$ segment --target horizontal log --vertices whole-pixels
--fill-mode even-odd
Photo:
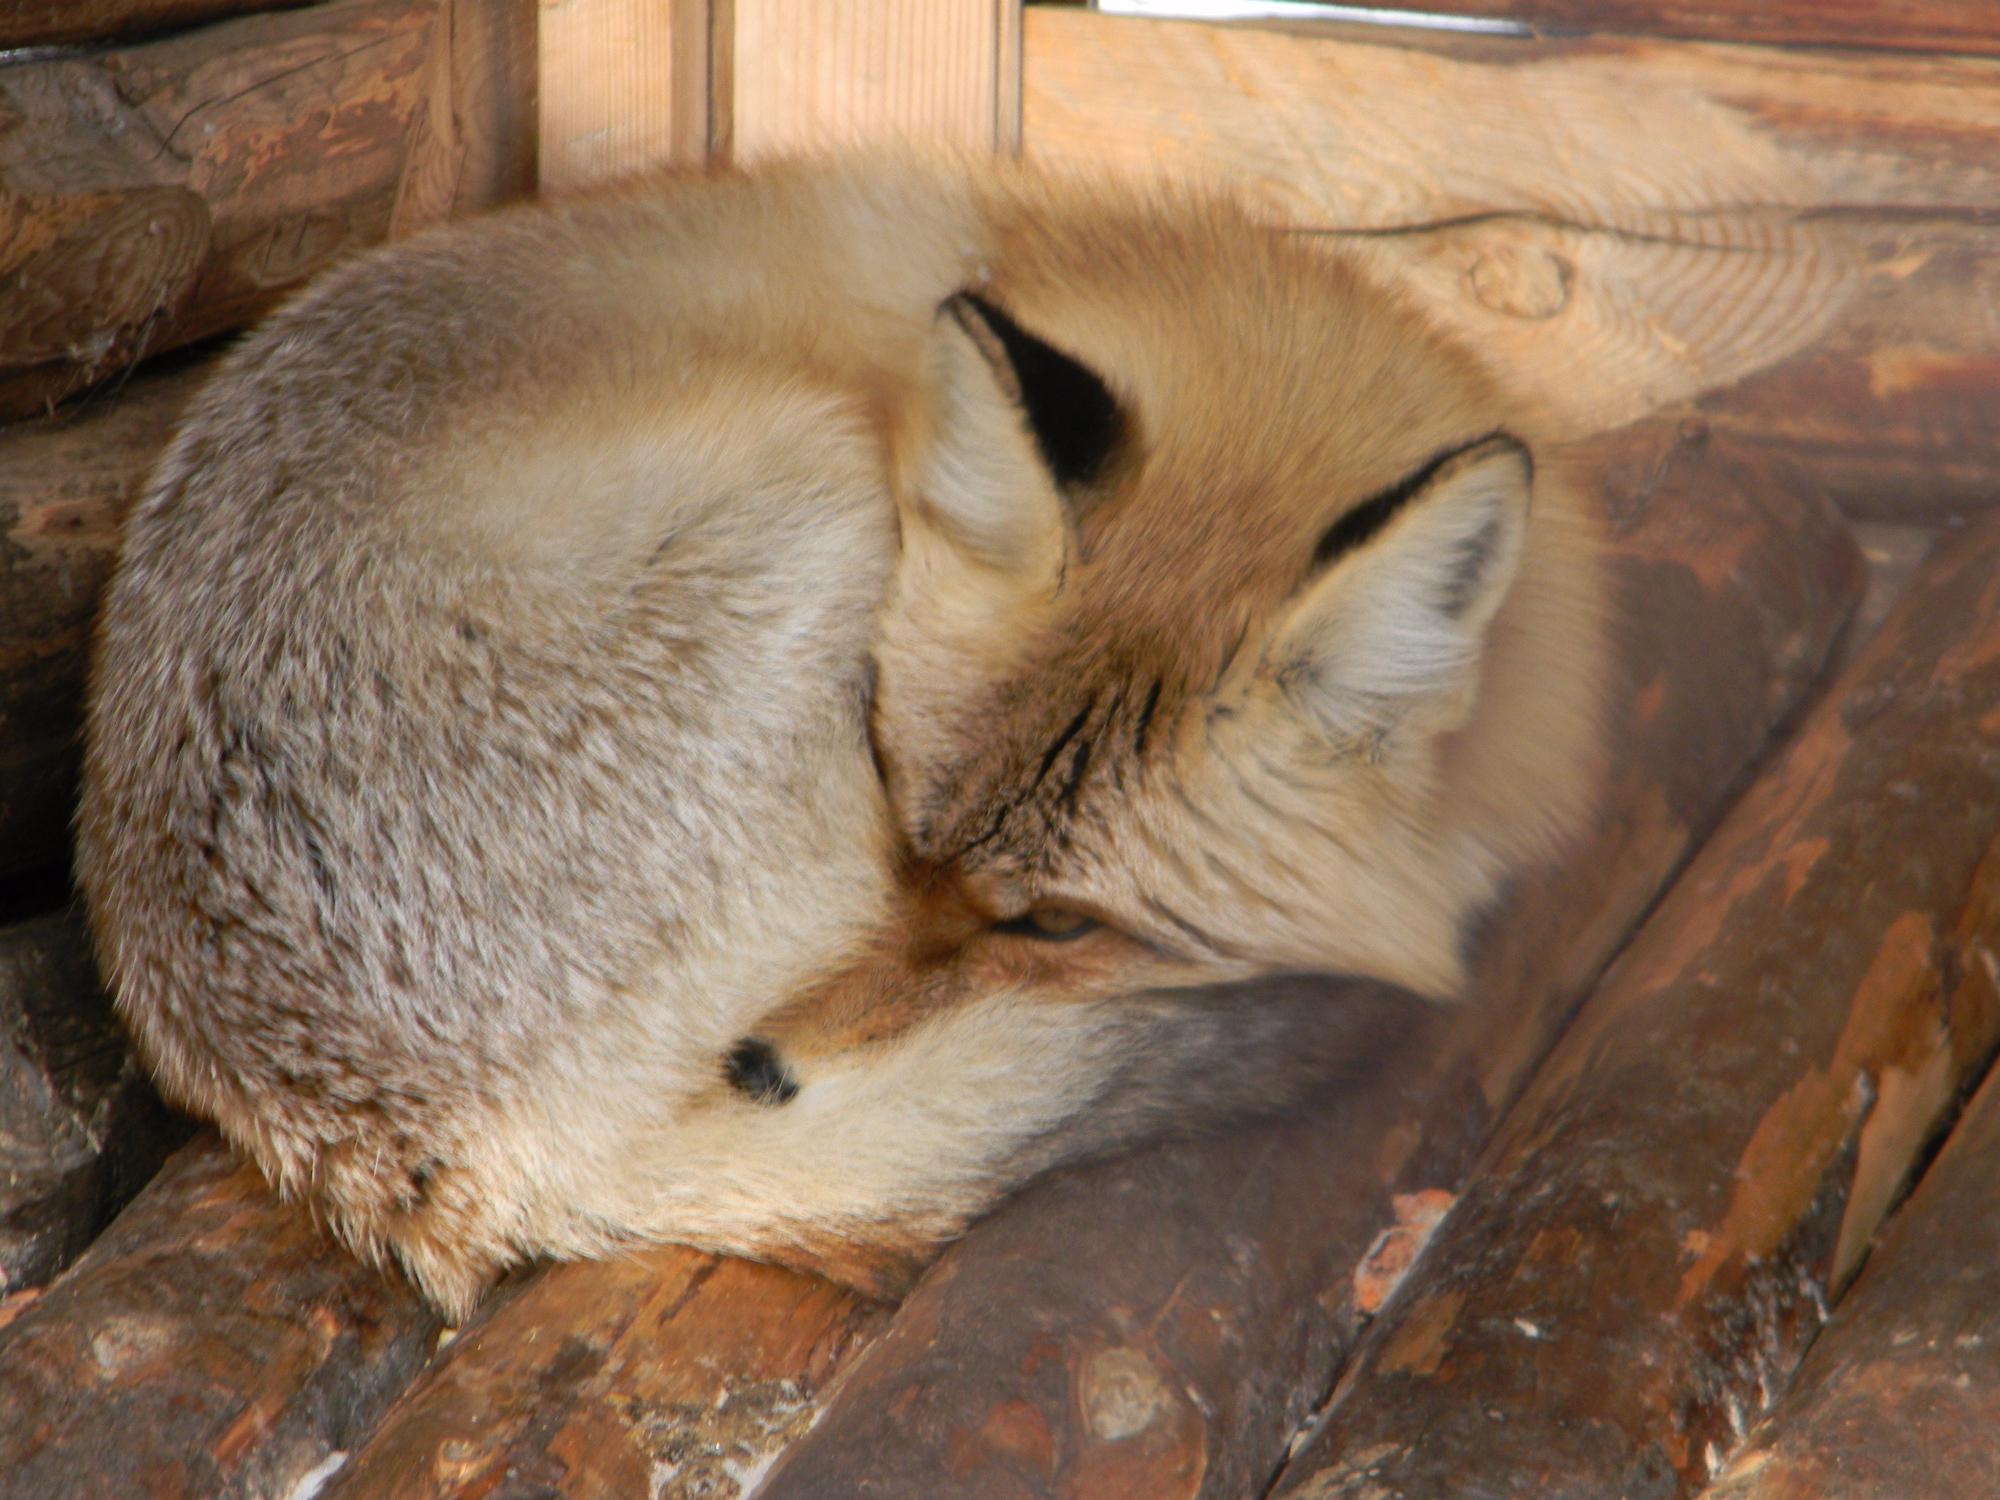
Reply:
[[[1369,0],[1374,9],[1490,19],[1520,24],[1552,34],[1634,33],[1739,43],[2000,54],[2000,29],[1990,8],[1956,0]]]
[[[1926,1146],[2000,1043],[2000,993],[1990,969],[2000,936],[2000,516],[1927,563],[1874,639],[1698,854],[1535,1077],[1389,1312],[1369,1335],[1277,1494],[1312,1499],[1458,1495],[1474,1474],[1483,1493],[1681,1496],[1697,1490],[1792,1371]]]
[[[206,1132],[181,1150],[67,1273],[0,1322],[0,1470],[8,1495],[174,1497],[292,1495],[337,1452],[351,1448],[432,1350],[438,1325],[414,1293],[336,1251],[298,1208],[278,1203],[253,1168],[238,1162]]]
[[[879,1331],[890,1311],[815,1279],[767,1266],[667,1246],[604,1263],[556,1265],[466,1327],[322,1495],[324,1500],[486,1494],[506,1483],[552,1494],[731,1496],[746,1492],[774,1454],[808,1425],[822,1391],[849,1349]]]
[[[118,528],[206,368],[198,365],[139,376],[120,391],[71,404],[49,419],[0,427],[0,874],[60,862],[66,853],[79,755],[78,733],[90,630],[98,598],[116,557]]]
[[[1280,220],[1353,242],[1516,380],[1565,431],[1588,435],[1700,396],[1710,421],[1746,437],[1773,436],[1841,499],[1872,504],[1883,518],[1944,517],[2000,496],[2000,443],[1983,399],[2000,377],[2000,331],[1984,313],[2000,268],[2000,231],[1989,208],[2000,189],[2000,60],[1789,52],[1651,40],[1389,44],[1374,29],[1222,27],[1033,7],[1027,14],[1024,141],[1034,155],[1222,179],[1264,198]]]
[[[52,916],[0,927],[0,1298],[46,1281],[79,1253],[102,1223],[141,1187],[190,1128],[164,1108],[132,1058],[95,972],[80,923],[68,916]]]
[[[452,42],[459,13],[448,0],[334,0],[327,4],[230,20],[152,41],[23,62],[0,71],[0,274],[15,291],[0,308],[0,417],[34,412],[148,354],[240,327],[314,272],[354,249],[437,221],[500,179],[519,183],[524,151],[471,150],[465,120],[502,121],[489,104],[462,111]],[[465,46],[494,33],[498,18],[475,5],[463,11]],[[495,128],[526,130],[518,109]]]
[[[108,40],[140,34],[156,34],[251,11],[267,11],[307,3],[311,0],[17,0],[0,11],[0,48]]]
[[[1989,1080],[1910,1199],[1892,1221],[1862,1275],[1808,1354],[1788,1395],[1736,1455],[1702,1500],[1875,1500],[1889,1496],[1944,1500],[1989,1500],[2000,1488],[2000,1267],[1993,1250],[2000,1242],[2000,1077]],[[1999,1003],[1990,966],[1968,968],[1962,984],[1985,988],[1975,1003],[1988,1011]],[[1988,892],[2000,891],[2000,878],[1987,879]]]
[[[1259,1493],[1426,1224],[1451,1197],[1491,1123],[1630,926],[1725,801],[1731,784],[1811,682],[1858,588],[1852,541],[1794,472],[1710,439],[1697,423],[1619,434],[1572,459],[1606,501],[1622,600],[1623,685],[1605,815],[1587,848],[1530,884],[1487,929],[1476,961],[1474,999],[1457,1013],[1395,1003],[1377,1046],[1320,1108],[1296,1118],[1141,1152],[1046,1180],[1003,1207],[942,1257],[882,1338],[853,1363],[814,1428],[782,1457],[758,1493],[766,1500],[865,1492],[999,1496],[1114,1494],[1236,1496]],[[1330,1009],[1371,1004],[1357,994],[1328,994]]]

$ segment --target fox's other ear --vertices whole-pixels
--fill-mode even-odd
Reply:
[[[1462,724],[1472,705],[1484,635],[1514,580],[1527,527],[1533,468],[1528,449],[1509,435],[1497,434],[1434,458],[1396,486],[1349,512],[1327,532],[1318,552],[1327,571],[1307,586],[1263,658],[1286,698],[1342,746],[1367,747],[1408,723],[1439,732]]]
[[[931,353],[932,419],[915,466],[914,490],[920,521],[928,521],[973,563],[1020,581],[1056,587],[1068,546],[1070,526],[1063,488],[1088,481],[1101,467],[1121,429],[1117,405],[1101,380],[1084,365],[1027,332],[992,302],[968,291],[949,297],[939,308]]]

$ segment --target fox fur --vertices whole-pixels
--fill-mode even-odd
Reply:
[[[1464,925],[1511,871],[1553,852],[1590,807],[1601,633],[1589,527],[1562,487],[1534,478],[1531,424],[1476,361],[1326,248],[1270,229],[1223,196],[899,158],[655,179],[591,199],[514,211],[357,258],[291,302],[233,352],[193,407],[132,518],[98,632],[77,857],[98,950],[134,1039],[170,1098],[207,1116],[364,1256],[395,1259],[454,1317],[510,1262],[666,1238],[870,1278],[875,1255],[918,1255],[1035,1169],[1212,1111],[1278,1102],[1295,1088],[1267,1066],[1295,971],[1360,974],[1442,997],[1461,985]],[[1309,1076],[1337,1060],[1315,1052],[1278,1072]]]

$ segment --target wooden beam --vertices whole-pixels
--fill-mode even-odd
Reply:
[[[438,1324],[411,1290],[362,1266],[331,1245],[297,1206],[280,1203],[253,1168],[238,1162],[206,1132],[181,1151],[69,1271],[47,1290],[0,1304],[0,1464],[9,1493],[27,1496],[118,1495],[160,1500],[199,1495],[289,1496],[356,1443],[433,1349]]]
[[[1876,1500],[1892,1496],[1944,1500],[1988,1500],[2000,1485],[2000,1319],[2000,1164],[2000,1075],[1989,1080],[1873,1253],[1864,1273],[1809,1352],[1783,1402],[1743,1445],[1702,1500]],[[1992,971],[1981,965],[1967,968],[1961,984],[1986,987],[1977,1004],[1995,1006]]]
[[[0,927],[0,1298],[40,1285],[71,1261],[110,1215],[135,1193],[191,1130],[191,1124],[168,1114],[131,1056],[94,969],[80,921],[59,914]]]
[[[1886,519],[1943,518],[2000,497],[2000,428],[1986,418],[2000,380],[2000,328],[1983,311],[2000,276],[2000,61],[1817,53],[1635,39],[1590,44],[1447,40],[1395,46],[1368,29],[1270,30],[1112,17],[1060,7],[1028,13],[1025,147],[1045,157],[1218,179],[1262,198],[1280,221],[1359,244],[1384,276],[1402,282],[1574,435],[1603,430],[1696,397],[1717,429],[1774,439],[1853,509]]]
[[[1811,683],[1858,589],[1858,562],[1845,529],[1791,472],[1674,421],[1622,434],[1568,460],[1610,515],[1619,597],[1646,601],[1625,626],[1610,789],[1595,837],[1553,870],[1538,872],[1485,931],[1467,1007],[1448,1012],[1323,981],[1290,1000],[1303,1023],[1356,1028],[1357,1064],[1318,1108],[1278,1122],[1159,1147],[1049,1179],[1004,1206],[943,1256],[879,1343],[851,1365],[815,1426],[771,1470],[761,1500],[857,1493],[872,1485],[889,1494],[1233,1496],[1262,1493],[1304,1416],[1326,1393],[1359,1324],[1378,1310],[1394,1270],[1377,1242],[1407,1248],[1458,1190],[1484,1136],[1628,931],[1727,802],[1729,787]]]
[[[2000,775],[2000,516],[1930,558],[1875,638],[1707,842],[1543,1065],[1389,1311],[1377,1322],[1276,1494],[1295,1500],[1445,1494],[1467,1473],[1496,1493],[1688,1495],[1703,1484],[1791,1373],[1912,1173],[2000,1042]]]
[[[1911,51],[2000,55],[2000,16],[1990,3],[1966,3],[1962,0],[1367,0],[1372,9],[1482,18],[1519,23],[1553,35],[1645,34],[1738,43],[1761,43],[1800,47],[1874,48]]]
[[[460,207],[472,151],[454,89],[453,0],[336,0],[329,4],[226,21],[160,40],[24,62],[0,70],[0,276],[13,291],[0,305],[0,416],[31,414],[143,356],[240,326],[263,312],[290,288],[353,249],[436,221]]]
[[[276,10],[306,4],[311,0],[16,0],[0,10],[0,48],[108,41],[135,35],[155,35],[247,12]]]

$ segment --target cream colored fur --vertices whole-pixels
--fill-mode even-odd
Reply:
[[[132,520],[100,625],[78,862],[100,953],[137,1043],[170,1097],[209,1116],[363,1254],[395,1257],[454,1316],[510,1261],[668,1238],[814,1264],[867,1281],[871,1253],[920,1254],[1031,1169],[1187,1114],[1203,1084],[1228,1109],[1284,1092],[1256,1068],[1217,1061],[1232,1041],[1197,986],[1299,966],[1359,971],[1441,993],[1459,982],[1458,931],[1507,871],[1550,850],[1587,807],[1596,632],[1587,530],[1560,497],[1535,492],[1518,442],[1465,448],[1360,548],[1315,569],[1314,543],[1347,510],[1449,447],[1526,427],[1472,363],[1333,258],[1264,230],[1226,202],[992,169],[881,161],[656,180],[577,204],[520,211],[361,257],[292,302],[234,352],[192,410]],[[1079,484],[1053,472],[1009,345],[969,290],[1099,375],[1125,415],[1103,473]],[[723,1064],[748,1037],[768,1041],[797,1095],[758,1099]],[[1021,914],[1075,908],[1103,924],[1059,945],[1022,935]],[[1085,689],[1089,764],[1041,758]],[[1070,781],[1062,807],[1043,807],[1035,767]]]

